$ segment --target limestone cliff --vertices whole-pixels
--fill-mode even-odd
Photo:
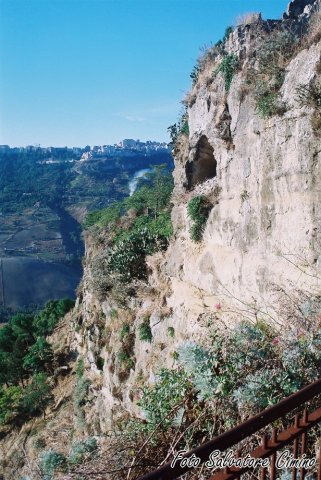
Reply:
[[[189,135],[179,135],[174,151],[175,163],[172,219],[175,232],[167,251],[148,258],[150,273],[148,285],[137,285],[137,295],[127,298],[127,306],[121,309],[111,297],[99,301],[90,290],[91,263],[98,251],[87,244],[87,264],[84,277],[84,296],[81,304],[83,323],[78,339],[79,351],[86,358],[90,377],[100,379],[103,387],[95,392],[97,408],[92,415],[92,421],[99,416],[102,430],[126,410],[139,415],[135,400],[135,387],[143,382],[152,382],[159,365],[173,366],[176,348],[185,340],[202,338],[206,334],[205,319],[211,316],[222,328],[242,318],[264,318],[281,325],[292,312],[291,299],[316,294],[320,284],[321,252],[320,237],[321,219],[321,164],[320,131],[315,131],[310,124],[315,110],[308,105],[300,106],[297,93],[298,86],[320,81],[321,41],[299,44],[287,63],[278,101],[285,107],[281,113],[262,119],[255,104],[254,84],[251,80],[244,86],[250,65],[254,63],[261,44],[281,30],[306,31],[310,18],[318,7],[318,2],[292,2],[283,21],[264,21],[257,15],[252,23],[238,26],[227,38],[224,51],[206,62],[186,100]],[[190,220],[186,211],[189,199],[201,194],[212,206],[201,242],[195,243],[190,238]],[[125,322],[130,324],[131,340],[130,350],[136,365],[124,375],[117,359],[121,344],[118,331]],[[223,75],[212,73],[226,55],[235,54],[239,63],[227,92]],[[149,319],[153,337],[151,344],[138,340],[137,329],[143,317]],[[94,356],[102,355],[105,360],[103,371],[99,373]],[[106,345],[101,349],[102,331],[97,318],[108,331]],[[168,338],[168,327],[175,328],[175,337]]]
[[[179,134],[174,149],[175,162],[172,219],[174,232],[168,249],[147,258],[149,269],[149,282],[140,282],[106,295],[98,295],[93,283],[93,271],[104,266],[104,238],[100,243],[88,236],[86,240],[86,257],[83,282],[75,310],[71,318],[69,337],[70,350],[84,362],[84,375],[88,381],[85,400],[80,409],[71,406],[71,393],[67,404],[73,412],[67,428],[71,436],[104,435],[119,420],[129,415],[141,415],[137,402],[138,387],[152,382],[160,366],[175,366],[177,348],[183,341],[192,339],[206,342],[206,322],[209,317],[222,329],[242,318],[265,318],[278,325],[291,320],[293,300],[306,295],[317,295],[320,285],[321,253],[321,158],[319,114],[318,91],[321,79],[321,39],[315,26],[315,17],[319,21],[319,1],[293,0],[282,21],[264,21],[257,15],[240,24],[225,38],[223,43],[208,52],[201,61],[193,87],[185,99],[188,130]],[[282,59],[282,82],[274,74],[260,69],[261,47],[282,32],[300,39]],[[211,207],[201,241],[195,243],[190,237],[191,221],[187,213],[188,201],[201,195]],[[148,322],[152,333],[152,342],[140,341],[138,330],[142,322]],[[32,442],[26,438],[23,445],[28,455],[34,458]],[[257,82],[258,75],[271,89],[262,94],[262,84]],[[10,477],[10,459],[6,451],[6,479]],[[132,361],[124,365],[119,356],[121,350]],[[73,388],[75,377],[70,375],[69,389]],[[128,328],[125,339],[121,332],[125,324]],[[47,449],[53,444],[49,437],[45,440]],[[14,450],[12,443],[8,442],[11,459]],[[30,474],[27,464],[20,471]],[[168,335],[170,327],[176,335]]]

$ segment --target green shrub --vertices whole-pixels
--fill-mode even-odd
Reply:
[[[129,334],[130,330],[130,326],[126,323],[124,323],[120,331],[120,339],[122,340]]]
[[[215,46],[220,48],[221,50],[222,48],[232,32],[233,32],[233,28],[232,26],[228,26],[225,30],[223,38],[217,41],[215,45]]]
[[[174,360],[178,360],[179,356],[179,353],[177,351],[173,351],[172,356],[172,357]]]
[[[189,130],[188,117],[187,110],[185,110],[178,122],[168,127],[168,131],[170,135],[171,141],[172,144],[175,145],[177,141],[179,136],[182,135],[188,136],[189,134]],[[195,75],[195,83],[196,83],[198,76],[199,71],[197,74],[197,79]]]
[[[279,93],[284,81],[286,64],[290,61],[299,39],[289,31],[276,31],[275,34],[262,43],[257,53],[256,62],[257,66],[252,73],[252,81],[254,81],[255,89],[256,108],[259,114],[263,118],[268,118],[277,115],[282,115],[286,110],[286,105],[280,100]]]
[[[103,299],[108,291],[115,290],[114,286],[118,283],[128,283],[135,279],[145,280],[147,276],[147,269],[145,257],[167,247],[169,237],[172,233],[172,227],[170,213],[170,198],[174,182],[163,165],[155,166],[151,174],[147,174],[143,185],[131,196],[120,202],[117,208],[109,207],[91,219],[89,223],[99,229],[103,228],[108,230],[108,248],[104,249],[102,253],[94,258],[91,263],[92,283],[92,289],[99,298]],[[129,211],[135,211],[135,216],[127,215]]]
[[[59,470],[60,471],[65,471],[66,469],[67,463],[66,459],[64,455],[51,449],[46,452],[44,452],[41,458],[41,469],[45,477],[45,480],[49,480],[53,479],[53,475],[55,471]]]
[[[135,363],[133,358],[124,350],[122,350],[118,352],[118,358],[121,364],[125,365],[128,370],[135,367]]]
[[[172,426],[177,416],[179,408],[187,396],[192,387],[185,372],[166,369],[161,369],[158,375],[156,384],[152,387],[145,387],[142,391],[142,397],[138,404],[141,407],[147,422],[147,429],[154,429],[156,425],[161,424],[159,428],[165,430]]]
[[[24,369],[36,372],[44,371],[50,369],[50,365],[52,361],[53,357],[53,353],[51,347],[44,337],[39,337],[34,345],[33,345],[28,349],[28,353],[24,356],[23,365]]]
[[[139,330],[139,339],[142,341],[152,342],[152,333],[149,321],[149,317],[145,317],[143,321],[139,326],[138,328]]]
[[[256,104],[256,108],[259,114],[263,118],[269,118],[275,115],[282,114],[285,112],[286,108],[284,104],[279,99],[279,95],[275,92],[271,92],[267,91],[266,93],[261,93],[256,96],[257,103]]]
[[[241,194],[240,196],[242,201],[243,202],[247,200],[248,198],[249,200],[249,194],[247,190],[244,190]]]
[[[89,438],[81,442],[77,442],[72,445],[72,449],[70,454],[67,460],[69,464],[74,465],[78,465],[84,462],[87,456],[96,452],[98,448],[97,440],[93,437],[89,437]]]
[[[127,237],[117,243],[111,253],[108,264],[109,271],[113,274],[118,274],[121,281],[128,282],[135,278],[140,279],[146,279],[147,275],[145,260],[146,256],[163,249],[167,246],[167,238],[160,235],[151,233],[146,227],[140,231],[135,231],[128,234]]]
[[[38,450],[43,450],[46,446],[46,441],[44,437],[37,437],[34,441],[33,443],[34,447]]]
[[[178,350],[180,364],[183,366],[186,373],[192,377],[192,381],[198,393],[199,399],[211,398],[218,387],[218,381],[213,373],[216,360],[215,356],[213,356],[207,351],[195,343],[189,342],[182,345]]]
[[[80,358],[77,362],[75,371],[78,378],[81,378],[83,375],[85,370],[84,363],[84,362],[82,358]]]
[[[44,413],[46,408],[50,403],[53,400],[52,389],[48,382],[48,377],[43,373],[38,373],[33,375],[30,383],[25,387],[23,391],[23,395],[20,401],[20,410],[22,414],[28,417],[36,415],[40,413]]]
[[[225,89],[227,93],[230,89],[231,83],[234,75],[238,67],[239,62],[238,61],[238,57],[234,54],[226,54],[223,58],[219,66],[214,70],[213,74],[214,76],[220,73],[223,75],[225,83]]]
[[[18,386],[12,386],[0,390],[0,425],[8,423],[18,416],[20,412],[20,408],[21,400],[23,396],[23,389]]]
[[[281,331],[277,331],[267,323],[259,320],[254,324],[245,320],[229,331],[215,330],[213,326],[209,328],[205,346],[190,342],[181,345],[175,355],[175,368],[161,370],[156,377],[154,384],[143,388],[138,402],[143,420],[136,419],[126,424],[126,432],[129,436],[131,446],[134,439],[140,443],[148,438],[148,450],[140,451],[141,458],[148,463],[156,453],[162,450],[166,456],[172,438],[180,438],[179,448],[188,450],[224,432],[248,418],[320,377],[321,371],[321,336],[319,323],[311,323],[306,330],[296,330],[292,325],[288,329],[284,324]],[[302,304],[302,314],[306,323],[306,315],[311,319],[312,315],[307,307]],[[293,424],[292,414],[282,419],[283,426]],[[318,407],[317,399],[309,408],[313,409]],[[270,436],[272,429],[266,428],[265,433]],[[319,306],[317,315],[321,315]]]
[[[86,379],[83,377],[80,378],[79,377],[75,388],[73,397],[74,403],[75,408],[78,409],[82,407],[86,404],[88,394],[91,383],[89,379]]]
[[[188,215],[190,219],[191,219],[193,223],[190,229],[190,235],[192,240],[196,242],[201,241],[207,220],[209,213],[211,207],[205,197],[201,196],[196,196],[189,201],[187,208]]]
[[[47,303],[42,311],[37,314],[34,320],[33,324],[35,331],[38,336],[46,336],[51,333],[61,318],[73,308],[75,303],[74,300],[68,299],[64,299],[60,300],[52,300]]]
[[[175,331],[174,327],[170,326],[171,327],[168,327],[167,331],[169,336],[173,338],[175,334]]]
[[[201,68],[199,64],[197,63],[193,68],[192,73],[191,71],[190,77],[192,80],[192,85],[194,86],[197,82]]]
[[[96,360],[96,365],[98,370],[103,371],[103,369],[105,361],[103,357],[99,356],[98,357]]]

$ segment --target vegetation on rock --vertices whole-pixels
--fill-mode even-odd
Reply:
[[[146,446],[140,451],[139,464],[157,465],[154,458],[156,447],[158,452],[163,452],[163,458],[170,453],[166,450],[171,447],[173,438],[177,440],[175,450],[191,449],[225,431],[301,388],[319,377],[321,372],[321,338],[319,325],[310,325],[308,329],[285,328],[280,332],[266,322],[259,321],[255,324],[244,320],[236,327],[224,333],[215,329],[210,320],[207,342],[203,345],[192,342],[183,343],[178,350],[177,368],[164,368],[159,371],[155,384],[141,388],[139,404],[143,420],[133,419],[122,433],[125,442],[138,441]]]
[[[86,220],[86,226],[94,236],[99,236],[102,232],[106,232],[108,248],[98,260],[92,264],[93,287],[102,297],[112,286],[116,280],[122,283],[128,283],[135,279],[145,280],[147,276],[147,269],[145,261],[146,256],[166,248],[172,231],[170,212],[170,199],[172,188],[172,179],[165,166],[155,167],[154,172],[148,175],[139,188],[133,195],[101,211],[89,214]]]
[[[238,67],[239,61],[238,62],[238,57],[234,54],[227,54],[225,55],[224,55],[222,60],[219,66],[214,70],[213,75],[215,76],[220,73],[222,73],[224,80],[226,93],[230,90],[231,83],[234,75]]]
[[[188,136],[189,135],[189,131],[188,116],[186,109],[183,114],[181,116],[178,122],[168,127],[168,131],[170,136],[172,145],[175,146],[180,135]],[[200,70],[196,66],[196,70],[192,72],[191,76],[193,75],[196,83],[197,80],[197,76]]]
[[[0,424],[22,421],[43,412],[52,399],[50,381],[50,376],[53,372],[54,356],[50,345],[45,337],[51,333],[57,324],[60,318],[70,310],[74,304],[73,300],[65,299],[58,301],[49,301],[42,311],[34,315],[23,313],[16,314],[0,330]]]
[[[192,240],[196,242],[201,241],[207,220],[211,207],[206,198],[202,196],[196,196],[189,201],[187,208],[188,216],[193,221],[192,225],[190,229],[190,235]]]

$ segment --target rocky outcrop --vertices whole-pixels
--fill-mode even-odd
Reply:
[[[289,3],[289,4],[286,12],[283,17],[285,19],[291,18],[295,18],[302,14],[305,11],[306,7],[313,5],[315,2],[315,0],[294,0]]]
[[[87,425],[95,425],[95,431],[104,431],[126,411],[140,415],[136,404],[137,386],[152,382],[160,365],[175,366],[175,351],[185,340],[204,338],[204,325],[209,319],[222,329],[245,317],[254,321],[259,318],[268,319],[278,325],[290,315],[284,313],[289,298],[300,303],[301,292],[314,296],[320,285],[321,253],[320,233],[321,225],[321,190],[321,154],[319,136],[311,127],[311,109],[299,105],[296,99],[296,86],[309,83],[320,75],[321,42],[299,49],[288,64],[280,96],[286,107],[285,113],[264,119],[259,116],[251,90],[244,95],[240,93],[244,85],[244,68],[257,46],[257,32],[266,34],[280,26],[280,22],[264,21],[259,18],[253,24],[238,27],[226,41],[226,52],[238,55],[241,66],[234,76],[229,91],[225,91],[222,74],[211,77],[201,76],[193,91],[193,101],[187,108],[189,136],[180,135],[175,148],[174,191],[172,216],[174,235],[167,252],[149,258],[150,274],[148,285],[136,285],[136,297],[127,297],[127,306],[123,307],[108,295],[103,301],[96,298],[94,291],[90,291],[91,263],[97,251],[88,245],[84,281],[84,296],[81,304],[83,323],[76,340],[79,353],[86,361],[88,375],[100,388],[92,388],[91,410],[87,414]],[[212,206],[201,243],[190,240],[190,221],[187,214],[187,203],[196,195],[204,195]],[[140,341],[138,332],[142,320],[147,319],[152,331],[152,343]],[[119,361],[119,353],[125,349],[134,361],[125,372]],[[119,334],[124,323],[130,326],[130,345],[125,345]],[[288,8],[293,17],[295,7],[302,14],[303,3],[296,2]],[[104,357],[104,366],[100,371],[97,365],[98,356]],[[173,337],[168,336],[168,327],[176,329]]]
[[[321,159],[320,138],[311,127],[311,109],[299,106],[296,100],[296,89],[299,84],[307,85],[320,74],[321,42],[299,50],[288,63],[280,96],[287,108],[285,113],[264,119],[259,116],[251,90],[245,96],[240,93],[244,84],[244,68],[256,48],[257,30],[265,34],[279,26],[280,22],[264,21],[259,18],[253,24],[238,27],[226,41],[226,52],[236,54],[242,66],[234,75],[229,91],[225,91],[222,74],[211,77],[201,76],[193,91],[193,101],[187,108],[189,135],[179,137],[175,148],[174,191],[172,216],[174,235],[167,252],[149,258],[150,274],[148,285],[137,285],[137,296],[127,298],[127,306],[120,308],[110,296],[101,302],[89,288],[91,274],[90,267],[95,250],[87,249],[87,264],[85,268],[84,297],[81,305],[83,324],[77,338],[80,354],[85,358],[89,376],[101,385],[100,389],[93,389],[93,406],[87,416],[88,422],[103,431],[126,411],[140,415],[136,405],[137,386],[152,382],[159,365],[175,365],[175,351],[183,341],[204,338],[204,325],[209,319],[223,328],[245,317],[254,321],[258,318],[268,319],[278,325],[288,316],[281,317],[287,304],[284,293],[294,301],[299,301],[301,292],[313,295],[320,286],[321,252],[320,232],[321,226],[321,190]],[[204,195],[212,206],[201,243],[190,240],[190,221],[187,214],[187,203],[196,195]],[[134,361],[124,374],[118,359],[124,344],[120,339],[119,332],[124,322],[130,326],[130,354]],[[147,318],[153,335],[152,344],[140,341],[138,331],[143,318]],[[308,2],[295,2],[288,8],[293,18],[295,9],[301,14]],[[100,372],[96,364],[97,355],[106,359]],[[102,329],[108,329],[108,342],[102,343]],[[175,329],[174,338],[168,337],[168,326]]]

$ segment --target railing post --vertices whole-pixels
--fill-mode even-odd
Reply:
[[[266,449],[267,447],[267,437],[265,433],[262,437],[262,441],[261,444],[263,449]],[[261,480],[266,480],[267,472],[267,470],[264,466],[261,471]]]
[[[276,457],[277,453],[273,453],[271,460],[270,477],[271,480],[275,480],[276,478]],[[277,433],[275,428],[273,428],[272,433],[272,441],[273,445],[277,443]]]
[[[307,433],[305,432],[303,432],[301,438],[301,455],[302,457],[305,453],[306,455],[307,445]],[[303,414],[302,421],[304,426],[307,426],[308,420],[308,412],[306,408],[305,407]],[[304,470],[306,469],[302,468],[300,470],[300,480],[304,480],[306,471]]]

